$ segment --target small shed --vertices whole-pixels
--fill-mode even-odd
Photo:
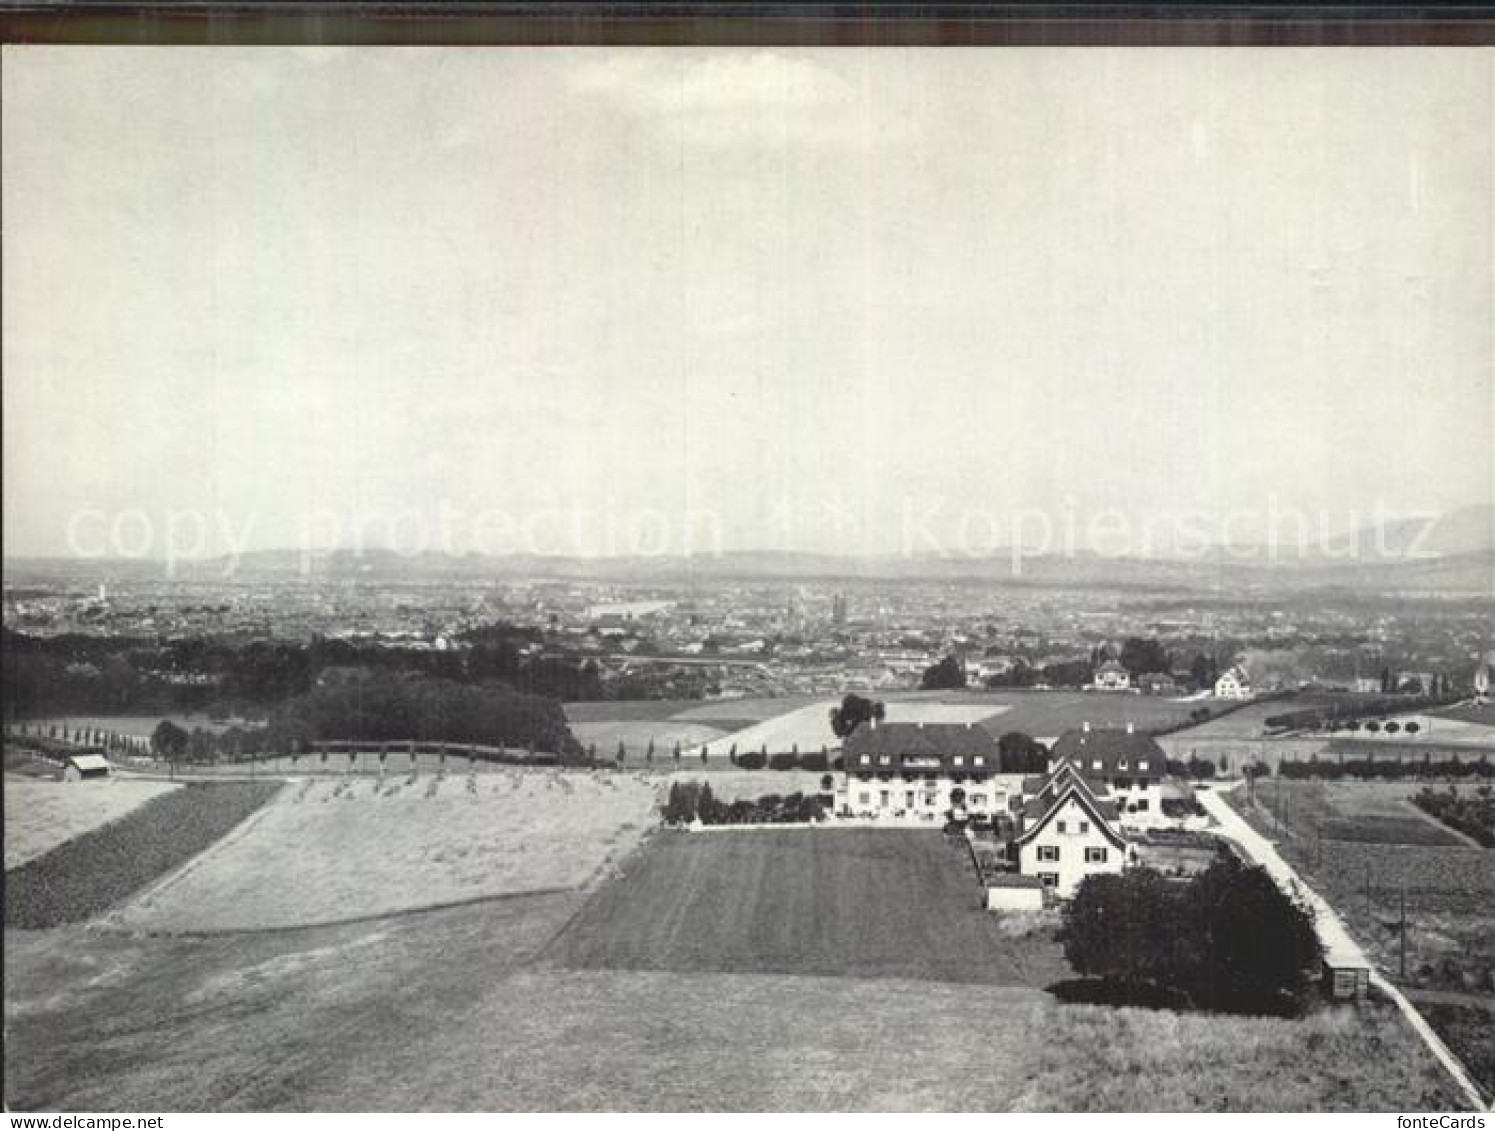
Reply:
[[[1370,968],[1358,958],[1347,959],[1343,956],[1325,955],[1323,963],[1323,989],[1326,996],[1333,1001],[1363,1000],[1369,992]]]
[[[1034,875],[1007,874],[989,877],[986,882],[986,907],[988,911],[1041,911],[1045,904],[1045,890],[1042,880]]]
[[[100,754],[82,754],[68,757],[64,765],[62,777],[64,781],[74,781],[98,779],[107,779],[111,771],[110,763]]]

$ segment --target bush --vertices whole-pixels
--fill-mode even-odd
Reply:
[[[1066,957],[1080,974],[1113,984],[1123,998],[1144,997],[1156,990],[1183,993],[1197,1007],[1244,1013],[1293,1013],[1302,1009],[1317,975],[1321,952],[1310,913],[1286,896],[1263,868],[1245,866],[1226,854],[1182,888],[1151,869],[1133,869],[1119,875],[1091,875],[1083,881],[1065,913],[1061,935]]]
[[[823,752],[808,753],[800,756],[798,763],[800,769],[812,771],[825,771],[829,765],[829,760],[827,754]]]
[[[767,759],[761,751],[747,751],[737,756],[736,764],[739,768],[752,770],[763,769],[767,763]]]
[[[795,754],[788,752],[779,752],[770,756],[768,760],[769,768],[775,770],[793,770],[798,763],[798,758]]]

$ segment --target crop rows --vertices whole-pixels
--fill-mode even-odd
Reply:
[[[116,821],[67,842],[5,874],[5,926],[26,929],[44,929],[89,918],[110,909],[158,877],[208,847],[266,802],[281,786],[276,782],[194,784],[159,796]]]

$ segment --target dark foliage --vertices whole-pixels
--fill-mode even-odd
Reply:
[[[1002,735],[998,741],[1001,773],[1014,773],[1036,774],[1045,772],[1048,760],[1048,751],[1046,747],[1025,733],[1013,731]]]
[[[1305,1003],[1317,973],[1320,949],[1310,914],[1287,897],[1263,868],[1245,866],[1232,856],[1224,855],[1185,885],[1175,885],[1151,869],[1136,869],[1117,875],[1096,875],[1085,878],[1065,913],[1062,935],[1066,956],[1080,975],[1112,984],[1121,998],[1146,998],[1158,991],[1181,994],[1199,1008],[1248,1013],[1294,1013]]]
[[[874,701],[855,694],[849,694],[844,697],[840,707],[830,710],[830,720],[833,733],[838,737],[843,738],[847,737],[860,725],[870,720],[883,720],[885,713],[885,705],[880,701]]]
[[[924,670],[921,680],[921,690],[940,690],[966,687],[966,674],[960,662],[953,656],[947,656]]]
[[[706,824],[810,823],[825,819],[824,806],[818,797],[797,792],[784,796],[769,794],[754,800],[740,799],[727,804],[715,798],[708,784],[694,782],[672,783],[663,812],[666,823],[687,824],[697,819]]]
[[[157,797],[117,820],[75,838],[5,874],[5,926],[24,929],[47,929],[64,923],[81,922],[112,907],[216,841],[265,802],[281,787],[279,782],[193,784]]]

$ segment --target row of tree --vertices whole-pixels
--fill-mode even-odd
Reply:
[[[1431,752],[1425,752],[1423,759],[1369,758],[1346,757],[1323,759],[1313,756],[1306,760],[1283,760],[1278,767],[1279,776],[1290,779],[1367,779],[1400,780],[1465,778],[1488,780],[1495,778],[1495,765],[1486,753],[1476,760],[1463,760],[1456,754],[1434,761]]]
[[[811,823],[823,820],[830,799],[826,794],[816,795],[797,792],[786,795],[767,794],[755,799],[741,799],[725,802],[715,797],[708,783],[678,782],[672,784],[663,811],[665,822],[682,826],[698,821],[705,825],[781,823]]]

